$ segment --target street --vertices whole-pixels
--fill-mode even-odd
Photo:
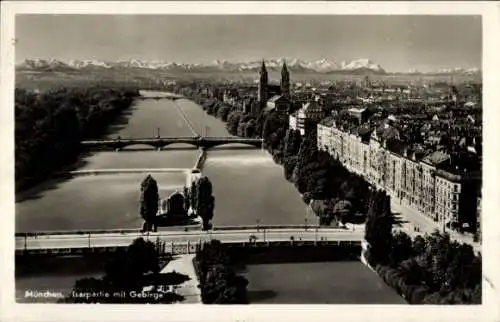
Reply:
[[[396,214],[400,214],[402,218],[400,218],[409,222],[403,223],[401,228],[412,236],[419,234],[431,233],[436,230],[443,231],[443,227],[436,222],[415,210],[399,203],[395,198],[391,198],[391,211]],[[463,243],[470,244],[474,249],[477,252],[481,250],[481,246],[478,242],[473,242],[473,238],[470,236],[463,235],[449,229],[444,229],[449,234],[451,239]],[[419,232],[413,231],[416,226],[419,230]]]

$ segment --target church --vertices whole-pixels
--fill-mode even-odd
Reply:
[[[281,74],[281,80],[280,85],[275,85],[269,84],[268,74],[264,60],[263,60],[261,66],[257,97],[257,101],[252,106],[252,115],[257,117],[263,111],[269,112],[273,110],[284,113],[288,113],[291,105],[290,84],[290,77],[286,63],[283,63]]]

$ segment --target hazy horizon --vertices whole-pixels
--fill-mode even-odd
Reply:
[[[295,58],[309,61],[323,59],[339,62],[366,58],[380,65],[389,72],[403,72],[412,69],[423,71],[460,67],[481,67],[482,55],[482,29],[480,16],[368,16],[324,15],[320,16],[292,15],[271,16],[255,15],[236,16],[232,15],[154,15],[150,16],[132,15],[17,15],[16,20],[16,63],[32,58],[57,59],[64,61],[93,59],[107,61],[113,61],[134,59],[167,61],[181,63],[207,63],[218,59],[234,62],[260,59],[285,58]]]

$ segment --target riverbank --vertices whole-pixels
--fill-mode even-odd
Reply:
[[[135,97],[139,96],[139,89],[127,88],[103,88],[89,87],[87,88],[61,88],[40,93],[17,89],[15,93],[15,107],[16,111],[15,126],[16,130],[15,141],[15,171],[16,191],[21,191],[26,188],[49,178],[53,172],[75,162],[82,151],[80,141],[85,138],[99,137],[108,132],[111,124],[119,121],[122,116],[133,104]],[[65,104],[69,101],[79,102],[76,104]]]

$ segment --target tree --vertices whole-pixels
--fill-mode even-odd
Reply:
[[[210,222],[213,218],[214,214],[215,200],[212,194],[212,184],[208,177],[204,176],[198,180],[196,187],[196,210],[198,215],[202,218],[203,222],[203,229],[208,231]]]
[[[111,122],[125,109],[130,106],[134,97],[139,94],[135,89],[117,88],[81,87],[83,88],[62,88],[49,90],[38,93],[22,89],[15,89],[15,153],[16,187],[30,182],[34,179],[42,180],[53,171],[75,161],[80,151],[80,141],[84,138],[91,138],[104,133]]]
[[[188,276],[175,273],[159,274],[160,269],[157,245],[138,237],[127,249],[120,249],[111,254],[111,259],[106,263],[104,276],[98,279],[94,278],[84,278],[76,281],[71,294],[79,293],[82,294],[94,293],[91,297],[79,296],[70,296],[65,302],[78,303],[157,303],[166,304],[181,301],[184,297],[169,292],[163,293],[162,298],[144,297],[140,298],[132,296],[130,291],[141,292],[146,285],[175,285],[187,280]],[[117,296],[114,294],[121,294]]]
[[[394,266],[411,257],[413,249],[412,248],[412,241],[410,237],[404,232],[399,231],[395,233],[392,239],[392,243],[391,248],[387,251],[389,251],[389,260],[392,266]]]
[[[296,168],[297,160],[298,160],[297,156],[291,156],[289,157],[285,157],[284,163],[283,166],[284,171],[284,175],[287,180],[292,181],[294,169]]]
[[[347,200],[340,200],[335,203],[335,204],[332,211],[333,213],[344,226],[347,222],[349,222],[352,215],[352,203]]]
[[[373,190],[371,196],[365,231],[365,238],[370,246],[370,257],[368,260],[372,263],[386,264],[388,260],[388,250],[392,243],[392,225],[394,220],[390,208],[390,197],[383,191]]]
[[[157,183],[150,174],[141,182],[140,214],[145,221],[144,230],[147,231],[151,231],[158,211],[159,196]]]
[[[251,119],[247,121],[245,130],[244,135],[246,137],[250,138],[255,136],[256,132],[256,123],[255,119]]]
[[[284,139],[286,132],[288,128],[288,117],[282,114],[275,111],[271,111],[265,118],[262,128],[262,136],[264,140],[265,146],[272,152],[275,150],[281,149],[283,152],[284,143]],[[256,128],[258,134],[259,127]]]
[[[224,122],[226,122],[231,111],[231,109],[228,105],[224,105],[218,109],[217,116]]]
[[[247,123],[243,122],[240,121],[237,130],[237,135],[241,137],[245,137],[246,135],[247,127]]]
[[[234,111],[229,113],[226,126],[228,130],[228,132],[232,134],[233,135],[237,135],[240,122],[241,112],[237,111]]]
[[[220,242],[216,241],[210,243],[206,243],[203,248],[199,249],[196,255],[195,260],[200,279],[202,300],[204,304],[246,304],[248,301],[246,289],[248,282],[245,278],[237,275],[235,270],[232,265],[229,255],[226,249],[222,247]]]
[[[296,156],[299,151],[301,145],[302,139],[300,132],[300,131],[292,129],[288,129],[286,133],[285,140],[285,146],[284,157],[287,158],[294,156]]]
[[[190,189],[190,194],[189,192],[190,200],[190,204],[192,209],[196,214],[196,212],[198,208],[198,201],[197,197],[198,195],[197,191],[198,187],[198,181],[200,180],[196,180],[192,182]]]
[[[184,201],[184,205],[183,207],[187,212],[190,208],[191,204],[191,200],[190,193],[187,187],[185,185],[183,188]]]

